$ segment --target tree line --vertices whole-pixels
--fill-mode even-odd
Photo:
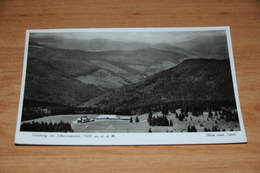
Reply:
[[[48,122],[50,123],[44,122],[40,122],[42,123],[31,121],[33,122],[26,122],[21,124],[20,131],[24,131],[39,132],[72,132],[74,131],[69,123],[64,123],[66,122],[61,121],[58,123],[54,122],[56,123]]]
[[[186,115],[187,117],[187,112],[191,112],[195,116],[201,115],[205,111],[220,111],[223,107],[227,108],[232,107],[236,107],[235,102],[231,101],[162,101],[158,103],[150,104],[143,105],[135,107],[115,108],[101,108],[81,107],[77,107],[72,105],[68,105],[54,104],[46,102],[41,102],[37,101],[37,103],[28,104],[24,104],[22,115],[22,121],[34,119],[47,116],[66,114],[105,114],[128,115],[139,115],[153,111],[155,112],[162,111],[162,115],[167,115],[169,112],[176,113],[176,109],[181,109],[181,115],[178,115],[178,117],[181,121]],[[227,116],[227,122],[233,119],[228,117],[231,116]]]

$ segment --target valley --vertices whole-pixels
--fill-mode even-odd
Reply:
[[[105,39],[79,40],[80,39],[69,40],[59,37],[31,37],[29,44],[24,99],[25,102],[24,109],[25,120],[31,119],[35,116],[40,117],[45,115],[58,115],[64,112],[71,113],[76,113],[85,112],[88,114],[99,113],[125,115],[141,115],[153,111],[160,111],[165,104],[169,105],[170,109],[184,108],[187,107],[199,114],[203,111],[208,111],[219,106],[236,107],[231,71],[228,57],[228,53],[225,48],[225,37],[215,37],[215,39],[203,38],[199,41],[191,40],[187,41],[186,48],[184,42],[176,43],[159,43],[153,44],[141,42],[122,42]],[[38,110],[48,109],[48,114]],[[34,107],[30,107],[28,103],[33,103]],[[200,110],[195,109],[196,106],[200,107]],[[208,42],[208,46],[202,41]],[[205,45],[203,47],[195,45]],[[49,106],[53,104],[58,106]]]
[[[87,101],[111,90],[117,89],[124,86],[133,84],[142,81],[148,77],[160,71],[176,65],[181,60],[187,56],[174,52],[151,49],[141,49],[130,51],[117,50],[113,51],[97,52],[90,52],[79,50],[73,50],[54,48],[50,47],[42,42],[31,42],[29,47],[28,54],[27,74],[25,92],[25,99],[40,101],[48,101],[70,105],[79,105],[86,101]]]

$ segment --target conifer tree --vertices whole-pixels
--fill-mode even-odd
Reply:
[[[208,118],[212,118],[213,114],[211,110],[210,110],[208,114]]]
[[[135,121],[137,124],[139,121],[139,119],[137,115]]]
[[[131,116],[130,119],[130,123],[134,122],[133,121]]]

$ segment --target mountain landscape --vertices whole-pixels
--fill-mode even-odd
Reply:
[[[232,80],[230,69],[229,60],[200,59],[190,59],[183,62],[176,66],[158,73],[147,79],[139,83],[126,86],[120,88],[115,91],[112,91],[88,101],[81,106],[86,107],[112,108],[117,109],[129,108],[158,103],[162,102],[162,98],[165,101],[212,101],[210,100],[219,101],[234,101],[234,96]]]
[[[130,42],[116,41],[98,38],[89,40],[71,39],[55,36],[43,36],[41,37],[30,37],[29,44],[24,99],[34,101],[47,102],[84,107],[111,108],[121,108],[135,106],[142,104],[151,104],[160,101],[163,97],[170,101],[183,99],[190,100],[234,100],[232,79],[229,65],[226,37],[202,38],[202,37],[185,42],[173,43],[158,43],[154,44],[142,42]]]
[[[227,39],[223,31],[207,31],[203,32],[189,31],[181,32],[161,32],[101,33],[97,32],[71,33],[30,33],[27,57],[24,96],[20,131],[65,133],[70,132],[99,133],[162,133],[240,131],[240,126],[236,103],[228,49]]]
[[[73,50],[53,48],[43,45],[30,43],[28,54],[27,72],[25,92],[25,99],[44,101],[49,101],[57,103],[61,103],[71,105],[78,105],[112,89],[120,88],[125,85],[128,85],[139,82],[152,75],[162,70],[174,66],[187,57],[182,54],[174,52],[151,49],[142,49],[130,51],[117,50],[117,51],[94,52],[90,52],[79,50]]]

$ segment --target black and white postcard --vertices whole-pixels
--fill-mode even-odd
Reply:
[[[15,144],[26,145],[154,145],[243,143],[247,142],[239,100],[229,27],[194,27],[192,28],[117,28],[95,29],[61,29],[27,30],[25,46],[23,75],[15,140]]]

